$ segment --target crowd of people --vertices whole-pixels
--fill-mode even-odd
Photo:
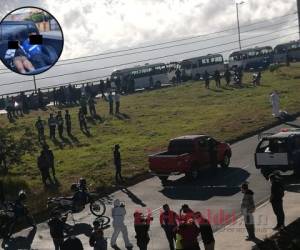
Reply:
[[[200,211],[195,211],[186,204],[182,205],[179,213],[171,209],[168,204],[164,204],[158,218],[170,250],[200,250],[200,235],[204,246],[205,250],[211,250],[215,249],[215,240],[211,221],[203,216]],[[51,212],[48,224],[55,249],[57,250],[72,249],[83,249],[80,239],[74,236],[72,226],[67,223],[67,215],[62,213],[58,210],[53,209]],[[112,232],[110,244],[113,249],[121,249],[116,244],[119,234],[122,233],[125,247],[132,250],[133,246],[128,234],[128,226],[125,224],[127,213],[124,202],[117,199],[114,200],[111,212],[112,224]],[[151,242],[150,232],[151,224],[155,218],[149,209],[147,213],[143,213],[141,209],[135,209],[132,219],[137,247],[141,250],[147,250],[150,240]],[[243,195],[241,202],[241,213],[244,218],[245,227],[248,234],[246,241],[256,241],[254,216],[255,210],[254,193],[249,187],[249,183],[243,183],[241,186],[241,191]],[[14,214],[8,227],[4,229],[3,223],[0,229],[1,234],[5,231],[4,243],[10,238],[14,231],[15,227],[19,222],[24,220],[36,230],[36,226],[33,218],[29,213],[25,204],[27,196],[25,192],[21,190],[17,198],[13,204],[12,209]],[[283,206],[284,188],[276,174],[271,174],[269,177],[271,184],[270,202],[277,219],[277,224],[272,230],[283,230],[285,226],[285,216]],[[89,242],[90,246],[95,250],[107,250],[108,244],[107,239],[104,234],[104,228],[97,217],[93,222],[93,230],[90,235]],[[79,187],[73,196],[68,199],[82,208],[76,211],[82,211],[86,202],[88,196],[87,184],[85,180],[81,178],[79,182]],[[2,182],[0,180],[0,208],[5,207],[5,194]],[[87,195],[83,195],[80,193],[87,193]],[[159,242],[154,243],[159,245]]]

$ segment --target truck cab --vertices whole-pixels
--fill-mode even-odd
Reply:
[[[261,172],[267,180],[270,174],[275,171],[281,171],[285,172],[290,170],[294,171],[294,174],[299,175],[300,173],[300,129],[284,129],[280,132],[275,134],[262,135],[256,149],[255,156],[255,162],[256,168],[261,170]]]

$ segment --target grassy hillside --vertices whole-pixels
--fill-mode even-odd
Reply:
[[[113,175],[112,150],[114,144],[120,144],[123,163],[123,171],[125,176],[132,176],[148,170],[147,154],[166,148],[169,138],[181,135],[195,133],[206,133],[222,140],[232,139],[271,123],[275,120],[271,115],[271,108],[269,100],[269,93],[274,89],[279,91],[281,98],[281,107],[291,113],[300,111],[300,65],[296,64],[288,68],[284,67],[279,69],[272,73],[264,72],[262,76],[262,86],[253,88],[250,84],[245,84],[243,88],[236,88],[232,87],[216,89],[213,81],[211,90],[205,89],[202,82],[190,82],[180,86],[125,96],[121,98],[121,112],[125,114],[120,118],[108,115],[108,104],[102,100],[98,100],[97,109],[103,121],[89,119],[89,125],[92,137],[88,137],[79,130],[77,118],[77,108],[69,108],[73,121],[73,133],[79,142],[72,141],[69,137],[65,145],[52,142],[47,138],[48,143],[54,152],[58,179],[61,185],[54,193],[65,193],[69,191],[70,184],[83,176],[96,187],[110,186],[114,181]],[[10,166],[9,175],[4,179],[11,188],[10,192],[14,193],[19,185],[30,190],[35,206],[43,204],[49,191],[44,190],[36,163],[37,151],[23,156],[23,163],[16,166]],[[58,111],[52,107],[45,111],[34,111],[24,117],[19,119],[13,124],[8,123],[4,116],[0,116],[0,126],[8,127],[12,129],[14,136],[19,137],[27,127],[35,133],[34,123],[39,114],[46,121],[50,112]],[[250,75],[247,75],[245,81],[250,83]],[[33,138],[34,142],[38,147],[37,138]],[[46,132],[47,136],[49,132],[47,127]]]

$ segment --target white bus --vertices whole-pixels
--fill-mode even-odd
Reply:
[[[213,74],[217,69],[221,73],[225,71],[225,69],[223,57],[221,54],[209,54],[205,56],[204,56],[187,59],[183,60],[180,64],[181,64],[181,69],[183,78],[193,79],[195,80],[199,80],[206,70],[209,74]]]
[[[257,47],[243,50],[234,52],[229,56],[229,68],[232,69],[238,67],[242,68],[243,70],[258,69],[262,69],[268,67],[273,61],[273,51],[272,47],[268,46],[264,46],[266,47]]]
[[[161,85],[169,82],[167,66],[163,63],[157,63],[155,64],[147,64],[143,66],[139,66],[118,70],[114,71],[111,75],[111,79],[114,80],[118,78],[119,77],[120,79],[122,88],[126,85],[130,84],[129,82],[133,77],[134,81],[135,89],[143,89],[153,87],[160,87]]]
[[[300,40],[296,41],[292,41],[288,43],[280,44],[274,47],[274,63],[285,63],[288,56],[290,61],[300,61]]]

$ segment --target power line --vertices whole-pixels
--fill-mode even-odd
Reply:
[[[55,87],[64,86],[68,84],[76,83],[79,84],[84,82],[93,80],[98,79],[98,80],[101,79],[111,76],[109,75],[102,75],[104,76],[100,76],[92,78],[80,80],[68,82],[67,83],[63,83],[49,86],[41,87],[41,89],[47,89]],[[291,35],[297,34],[299,32],[295,32],[295,33],[286,34],[286,35],[280,37],[276,37],[271,39],[269,39],[262,41],[250,44],[243,47],[247,48],[271,41],[281,39]],[[215,53],[220,54],[228,52],[235,50],[239,50],[239,47],[235,47],[235,48],[228,49],[218,52]],[[6,94],[1,94],[4,95],[8,95]],[[27,90],[25,91],[29,91],[31,90]],[[32,90],[33,92],[33,89]]]
[[[64,63],[59,64],[62,62],[79,59],[84,58],[97,57],[95,56],[114,54],[122,52],[126,52],[134,50],[152,47],[162,45],[183,41],[189,40],[210,35],[222,33],[229,31],[237,29],[235,28],[229,28],[224,30],[195,36],[180,39],[149,45],[126,49],[111,52],[107,52],[94,55],[80,57],[62,60],[59,61],[55,66],[55,67],[60,66],[80,63],[92,61],[102,60],[112,58],[141,53],[152,52],[150,51],[160,50],[168,48],[183,46],[185,45],[198,43],[202,42],[216,39],[224,37],[230,36],[233,34],[228,34],[220,36],[192,42],[180,44],[177,44],[166,47],[157,48],[149,50],[142,51],[124,54],[107,57],[97,58],[86,60],[76,62]],[[280,18],[286,17],[289,16],[294,15],[298,12],[294,12],[292,13],[270,19],[269,20],[259,21],[254,23],[241,26],[242,27],[247,27],[255,25],[261,23],[274,20]],[[247,33],[251,31],[272,27],[286,23],[288,21],[292,22],[298,19],[295,19],[291,21],[290,20],[286,20],[286,21],[265,26],[253,29],[247,30],[240,33]],[[8,70],[8,71],[1,73],[0,72],[0,76],[1,74],[14,73],[12,72]],[[8,69],[0,69],[0,71],[6,70]]]
[[[54,76],[52,76],[41,78],[35,79],[38,80],[42,80],[52,78],[57,78],[55,77],[70,75],[79,73],[83,73],[102,69],[106,69],[121,66],[132,64],[149,61],[166,58],[178,55],[179,55],[200,51],[205,49],[203,48],[201,49],[197,49],[178,53],[161,56],[159,57],[146,59],[138,61],[125,63],[117,65],[102,67],[104,68],[99,68],[82,71],[76,72]],[[253,46],[258,45],[262,43],[268,42],[284,38],[298,33],[296,32],[292,33],[286,34],[284,36],[276,37],[267,40],[254,43],[244,46],[247,48]],[[24,81],[14,82],[2,84],[0,84],[0,86],[14,85],[19,83],[30,82],[32,81],[30,80],[26,80]],[[239,48],[233,48],[218,52],[215,53],[223,53],[238,49]],[[261,35],[254,37],[252,37],[247,39],[243,39],[245,42],[245,40],[249,40],[254,38],[264,36],[268,34],[263,34],[265,35]],[[108,76],[98,76],[100,77],[91,78],[94,79],[103,78]],[[230,44],[235,43],[238,41],[234,41],[223,45],[227,45]],[[218,47],[216,46],[211,46],[209,48],[214,47]],[[80,81],[84,81],[85,80],[80,80]],[[78,82],[78,81],[74,81],[74,82]],[[208,48],[204,48],[207,49],[209,49]]]
[[[123,52],[127,52],[133,50],[142,49],[156,46],[163,45],[171,43],[183,41],[207,36],[221,33],[233,30],[236,30],[236,27],[232,27],[227,29],[200,35],[192,36],[184,38],[173,40],[168,41],[149,45],[141,46],[125,49],[110,52],[106,52],[93,55],[78,57],[73,58],[69,59],[60,60],[60,62],[62,62],[66,61],[92,57],[98,56],[111,54]],[[242,27],[247,27],[261,23],[274,20],[285,17],[293,15],[294,15],[298,12],[294,12],[288,14],[276,17],[273,18],[268,20],[264,20],[245,25],[241,26]]]
[[[206,39],[197,41],[189,42],[179,44],[169,45],[171,46],[162,47],[146,50],[128,53],[123,54],[119,55],[115,55],[106,57],[97,58],[85,60],[73,62],[59,64],[55,65],[55,67],[69,65],[87,62],[103,60],[108,59],[121,57],[130,55],[134,55],[144,53],[156,51],[161,50],[168,49],[181,46],[194,44],[208,41],[226,37],[231,36],[232,36],[232,34],[228,34],[226,35],[220,36]],[[262,27],[245,31],[246,32],[241,32],[241,34],[248,33],[252,31],[256,31],[262,29],[272,27],[286,23],[287,22],[281,22],[281,23],[270,25]],[[298,19],[294,19],[292,22],[296,21]],[[1,72],[0,74],[1,76]]]

